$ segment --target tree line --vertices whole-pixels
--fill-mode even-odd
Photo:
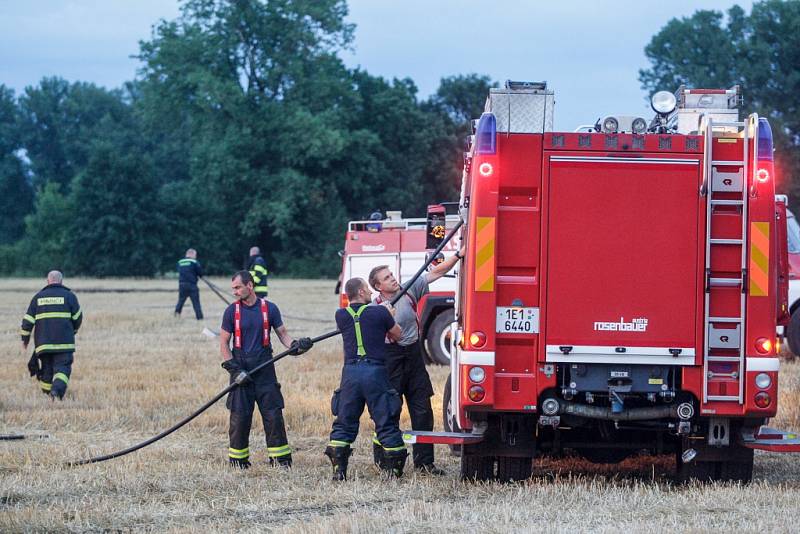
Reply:
[[[421,100],[412,79],[386,79],[344,65],[339,55],[352,44],[354,27],[346,22],[347,6],[344,0],[300,2],[289,0],[185,0],[178,19],[159,22],[139,50],[140,67],[134,79],[113,91],[83,82],[70,83],[58,77],[47,78],[17,94],[0,84],[0,274],[41,274],[53,268],[90,276],[149,276],[170,271],[187,247],[197,248],[210,273],[239,268],[250,245],[260,245],[273,271],[298,276],[335,276],[346,222],[377,210],[400,209],[407,215],[422,216],[428,203],[455,199],[459,191],[464,136],[469,133],[469,119],[479,116],[492,79],[474,74],[443,78],[435,95]],[[671,20],[645,48],[652,67],[639,73],[644,89],[651,91],[680,85],[723,87],[742,83],[748,108],[770,117],[777,134],[779,163],[786,179],[800,168],[797,57],[800,1],[766,0],[755,4],[749,15],[736,6],[726,13],[699,11],[691,17]]]

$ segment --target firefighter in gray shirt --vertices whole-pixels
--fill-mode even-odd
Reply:
[[[417,303],[429,290],[429,284],[445,275],[464,257],[464,248],[418,278],[408,291],[395,305],[395,320],[402,332],[399,341],[386,344],[386,364],[391,384],[405,400],[409,413],[413,430],[432,431],[434,419],[430,398],[433,394],[433,388],[423,358],[420,343],[420,328],[417,310]],[[375,299],[377,303],[388,303],[402,288],[387,265],[381,265],[372,269],[369,276],[369,282],[373,289],[381,294]],[[434,465],[434,453],[432,444],[414,444],[413,449],[413,458],[415,469],[426,473],[440,475],[445,473]],[[379,462],[382,449],[374,437],[375,462]]]

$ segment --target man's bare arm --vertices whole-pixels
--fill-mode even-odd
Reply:
[[[277,335],[282,344],[287,348],[290,348],[292,343],[295,340],[289,335],[285,325],[281,325],[281,326],[275,329]]]
[[[388,338],[393,341],[398,341],[401,337],[402,331],[400,327],[396,322],[395,324],[387,333]]]
[[[229,345],[231,333],[221,328],[220,335],[220,351],[224,362],[233,358]]]
[[[460,260],[460,258],[454,254],[432,269],[427,273],[426,278],[427,282],[431,283],[439,279],[449,272]],[[458,254],[463,258],[466,249],[462,247]]]

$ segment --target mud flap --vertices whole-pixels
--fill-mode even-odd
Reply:
[[[763,426],[760,426],[756,432],[752,432],[752,429],[742,429],[741,433],[742,445],[748,448],[776,452],[800,452],[800,437],[797,433],[787,432]]]
[[[459,432],[416,431],[411,430],[403,432],[403,439],[406,444],[431,444],[462,445],[481,443],[485,437],[481,434],[474,434]]]

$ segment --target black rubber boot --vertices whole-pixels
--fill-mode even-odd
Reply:
[[[336,447],[328,446],[325,450],[324,454],[330,458],[333,470],[332,481],[343,481],[347,480],[347,470],[350,454],[351,456],[352,451],[350,447]]]
[[[380,468],[384,453],[384,450],[382,446],[373,442],[372,446],[373,450],[373,459],[375,466]]]
[[[229,466],[233,468],[246,469],[250,468],[251,464],[248,459],[229,458]]]
[[[292,467],[292,454],[281,456],[276,458],[270,457],[269,460],[269,466],[274,467],[277,463],[277,466],[282,468],[289,469]]]
[[[408,454],[406,449],[401,450],[393,451],[384,451],[380,467],[387,479],[388,478],[401,478]]]

